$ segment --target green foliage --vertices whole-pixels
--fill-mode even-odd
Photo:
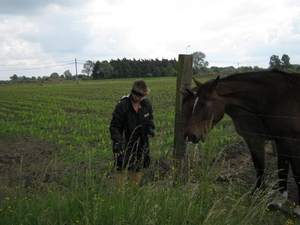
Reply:
[[[56,72],[55,72],[51,74],[50,77],[51,78],[55,79],[58,78],[59,78],[59,74]]]
[[[100,61],[97,61],[94,65],[91,76],[94,78],[92,79],[100,79],[101,75],[100,76],[101,71],[100,66]]]
[[[174,74],[174,70],[176,74],[176,72],[178,63],[176,59],[169,60],[165,59],[159,60],[158,59],[152,60],[145,60],[147,59],[141,60],[142,59],[136,60],[137,59],[132,60],[124,58],[121,60],[119,59],[110,61],[110,65],[112,66],[113,70],[111,77],[114,78],[137,77],[150,77],[173,76]]]
[[[93,70],[94,64],[91,60],[89,60],[85,62],[83,66],[82,73],[87,74],[87,76],[91,76],[89,75],[91,74]]]
[[[206,60],[205,62],[206,55],[203,52],[199,51],[193,53],[193,68],[197,71],[195,72],[205,71],[205,68],[207,68],[209,64]]]
[[[270,68],[285,69],[285,70],[292,69],[293,66],[290,63],[290,58],[287,54],[283,54],[281,58],[281,61],[279,57],[280,56],[274,55],[273,54],[270,58],[270,61],[269,62]]]

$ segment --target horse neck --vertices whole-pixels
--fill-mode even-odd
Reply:
[[[261,84],[255,84],[255,86],[243,81],[239,82],[238,80],[233,82],[221,82],[219,83],[216,91],[218,92],[222,99],[225,104],[225,113],[230,114],[231,112],[242,111],[246,111],[250,113],[262,113],[257,110],[262,108],[257,106],[260,105],[267,104],[269,99],[266,94],[266,89],[265,85]]]
[[[225,103],[225,113],[229,114],[234,111],[244,112],[256,114],[266,114],[277,106],[279,101],[283,104],[289,99],[300,99],[300,78],[299,74],[287,74],[276,70],[274,71],[266,71],[232,75],[225,78],[220,79],[216,90]]]

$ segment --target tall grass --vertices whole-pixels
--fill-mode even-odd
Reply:
[[[118,186],[112,177],[104,176],[100,177],[95,175],[98,171],[91,170],[91,151],[85,156],[84,163],[88,165],[85,172],[74,171],[68,182],[55,185],[53,184],[42,187],[30,188],[25,188],[21,185],[10,189],[1,203],[0,210],[0,220],[2,224],[221,224],[247,224],[262,223],[272,192],[268,191],[266,195],[249,197],[248,193],[242,193],[232,184],[217,184],[216,179],[220,173],[220,169],[214,171],[213,166],[219,153],[216,147],[216,141],[210,140],[201,147],[202,155],[202,163],[193,165],[193,173],[199,175],[199,181],[179,187],[173,187],[171,178],[160,183],[151,182],[141,187],[137,187],[128,182]],[[197,155],[193,147],[188,153]],[[199,160],[190,157],[194,162]]]

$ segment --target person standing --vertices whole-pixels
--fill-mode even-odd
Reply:
[[[113,145],[113,151],[117,173],[117,180],[119,183],[123,183],[126,176],[130,176],[134,184],[139,185],[141,180],[141,169],[149,167],[150,159],[149,138],[154,137],[155,133],[154,131],[155,127],[154,122],[153,109],[150,100],[146,97],[150,90],[144,80],[137,80],[133,82],[131,93],[119,100],[112,114],[112,119],[110,123],[110,132]]]

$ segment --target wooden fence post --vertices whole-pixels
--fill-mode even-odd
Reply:
[[[181,106],[182,102],[182,94],[178,91],[179,87],[183,89],[191,87],[191,80],[193,72],[193,55],[179,55],[177,74],[176,94],[175,117],[174,145],[173,155],[173,159],[174,159],[173,163],[175,170],[175,175],[173,179],[175,185],[185,184],[188,179],[188,163],[186,159],[186,142],[183,136],[184,124],[182,110]]]

